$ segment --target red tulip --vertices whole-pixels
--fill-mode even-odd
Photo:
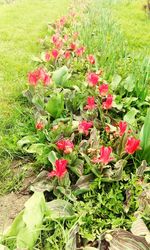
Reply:
[[[50,84],[51,83],[51,79],[49,75],[46,73],[45,74],[45,75],[43,79],[43,85],[46,86]]]
[[[56,44],[59,39],[59,38],[58,34],[54,34],[52,37],[52,43],[55,44]]]
[[[66,169],[68,161],[64,159],[58,159],[60,160],[56,160],[55,163],[55,170],[53,170],[48,174],[48,178],[49,177],[57,176],[59,178],[63,177],[67,171],[67,169]]]
[[[59,40],[55,43],[55,47],[58,49],[62,48],[63,44],[63,40],[61,39],[57,39]]]
[[[79,57],[82,56],[85,51],[85,47],[82,47],[78,48],[75,52],[77,57],[78,55]]]
[[[78,129],[80,133],[87,135],[89,134],[89,130],[92,126],[93,128],[93,122],[92,121],[88,122],[87,121],[83,121],[79,123]]]
[[[69,60],[67,59],[69,59],[71,55],[70,51],[66,51],[64,55],[65,59]]]
[[[38,79],[38,75],[36,71],[28,73],[28,80],[31,85],[36,86],[38,82],[39,78]]]
[[[65,24],[67,20],[65,16],[63,16],[59,21],[60,25],[63,27]]]
[[[107,97],[106,102],[105,100],[102,104],[103,109],[111,109],[112,107],[113,100],[113,96],[109,94]]]
[[[87,79],[90,87],[91,85],[92,87],[96,85],[98,83],[99,79],[98,75],[95,73],[89,73],[87,77]]]
[[[75,43],[71,43],[70,45],[70,49],[73,50],[77,49],[76,48],[76,44]]]
[[[122,136],[123,136],[126,131],[127,127],[127,122],[123,121],[120,121],[118,125],[119,127],[119,135]]]
[[[110,146],[108,147],[102,146],[100,150],[100,157],[98,158],[93,159],[92,162],[97,163],[102,163],[106,165],[107,164],[114,159],[111,157],[110,156],[112,152],[112,148]]]
[[[95,57],[91,54],[92,55],[88,55],[87,59],[90,63],[91,64],[95,64]]]
[[[63,40],[64,38],[65,43],[68,39],[68,35],[65,34]]]
[[[45,58],[45,59],[47,62],[50,61],[50,54],[47,52],[46,51]]]
[[[73,145],[72,141],[63,139],[61,140],[59,140],[56,144],[58,149],[64,151],[65,154],[68,154],[72,152],[74,147],[74,143]]]
[[[99,91],[101,96],[106,96],[108,92],[108,84],[101,84],[99,87]]]
[[[134,154],[135,151],[141,149],[140,146],[140,140],[138,140],[133,137],[129,137],[127,140],[125,147],[125,151],[129,154]]]
[[[106,125],[105,128],[106,133],[110,133],[110,126],[108,125]]]
[[[39,130],[43,130],[44,126],[45,125],[41,122],[37,122],[36,125],[36,129]]]
[[[95,98],[93,97],[88,97],[87,100],[87,105],[83,108],[85,109],[92,110],[96,108],[97,106],[95,103]]]
[[[53,54],[51,55],[55,58],[53,59],[57,59],[59,54],[58,50],[54,49],[53,49],[51,53]]]

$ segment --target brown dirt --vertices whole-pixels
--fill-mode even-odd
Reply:
[[[26,176],[21,186],[21,188],[17,193],[13,192],[10,193],[3,196],[0,196],[0,232],[3,232],[12,222],[16,216],[24,207],[25,202],[29,199],[31,195],[29,193],[29,187],[32,182],[35,178],[35,175],[31,168],[26,172]],[[23,162],[17,161],[13,161],[10,167],[11,167],[12,171],[13,171],[14,175],[19,174],[22,169],[21,165],[23,165]]]
[[[8,194],[4,196],[0,197],[0,233],[1,231],[3,232],[12,222],[16,216],[24,207],[24,203],[29,199],[30,195],[24,195],[16,194],[12,192],[13,193]]]

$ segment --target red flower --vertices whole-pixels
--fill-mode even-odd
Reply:
[[[99,79],[98,75],[95,73],[89,73],[87,77],[87,78],[89,85],[90,86],[94,86],[98,83]]]
[[[77,57],[78,55],[79,57],[82,56],[85,51],[85,47],[82,47],[78,48],[75,52]]]
[[[65,43],[68,39],[68,36],[69,35],[65,34],[63,40],[64,38]]]
[[[100,157],[98,158],[93,159],[92,162],[96,163],[100,163],[107,164],[114,159],[111,157],[110,156],[112,152],[112,148],[110,146],[108,147],[102,146],[100,149]]]
[[[119,127],[119,135],[122,136],[123,136],[127,128],[127,122],[124,121],[120,121],[118,125]]]
[[[105,100],[102,104],[103,109],[111,109],[112,107],[113,100],[113,96],[109,94],[107,97],[106,102]]]
[[[127,140],[125,147],[125,151],[129,154],[134,154],[135,151],[139,149],[141,149],[140,146],[140,140],[138,140],[133,137],[129,137]]]
[[[95,109],[97,105],[96,106],[94,97],[88,97],[87,100],[87,104],[84,109],[86,109],[90,110]]]
[[[52,43],[56,44],[59,39],[59,38],[58,34],[54,34],[52,37]]]
[[[46,51],[45,58],[45,59],[47,62],[50,61],[50,54],[47,52]]]
[[[31,71],[28,75],[28,80],[31,85],[36,86],[38,82],[39,78],[38,79],[38,75],[36,71],[32,72]]]
[[[46,86],[50,84],[51,83],[51,79],[49,75],[46,73],[45,74],[43,79],[43,83],[45,87]]]
[[[78,128],[79,132],[84,134],[87,135],[88,135],[89,131],[90,128],[93,127],[93,122],[92,121],[88,122],[86,121],[82,121],[81,123],[80,121]]]
[[[99,91],[101,96],[106,96],[108,92],[108,84],[103,84],[99,86]]]
[[[63,27],[65,24],[67,20],[65,16],[63,16],[59,21],[60,25]]]
[[[74,143],[73,145],[72,141],[63,139],[61,140],[59,140],[56,144],[58,149],[64,151],[65,154],[68,154],[72,152],[74,147]]]
[[[60,160],[56,160],[55,163],[55,170],[53,170],[48,174],[48,178],[49,177],[57,176],[59,178],[63,177],[67,171],[67,169],[66,169],[68,161],[64,159],[58,159]]]
[[[67,59],[69,59],[71,55],[70,51],[66,51],[64,55],[65,59],[69,60]]]
[[[106,125],[105,128],[106,133],[110,133],[110,126],[108,125]]]
[[[77,49],[76,48],[76,44],[75,43],[71,43],[70,45],[70,49],[73,50]]]
[[[43,130],[44,126],[45,125],[41,122],[37,122],[36,125],[36,129],[39,130]]]
[[[61,39],[60,39],[55,43],[55,47],[58,49],[62,48],[63,44],[63,40]]]
[[[91,64],[95,64],[95,57],[91,54],[92,55],[88,55],[87,59],[90,63]]]
[[[51,55],[55,58],[53,59],[57,59],[59,54],[58,50],[54,49],[53,49],[51,53],[53,54]]]

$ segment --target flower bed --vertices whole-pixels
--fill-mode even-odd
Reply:
[[[146,161],[141,162],[141,154],[137,151],[142,151],[141,142],[139,138],[140,122],[133,125],[133,108],[131,114],[129,105],[123,106],[117,91],[120,80],[116,79],[112,83],[108,83],[103,70],[98,63],[96,51],[93,55],[86,52],[86,48],[79,39],[78,26],[81,21],[79,14],[71,10],[67,16],[62,18],[55,23],[49,25],[49,30],[45,39],[41,41],[44,50],[39,57],[35,57],[36,68],[28,74],[29,88],[23,93],[30,103],[35,123],[34,132],[30,132],[18,142],[18,146],[25,154],[33,155],[39,170],[39,175],[30,188],[35,193],[27,203],[24,211],[20,213],[9,230],[4,237],[4,243],[11,249],[19,248],[36,249],[112,249],[121,249],[123,245],[128,249],[149,249],[148,243],[141,232],[136,234],[136,228],[144,226],[146,234],[150,234],[142,218],[147,222],[147,206],[142,204],[147,202],[148,191],[147,186],[147,175],[143,173],[148,169]],[[126,82],[124,86],[124,90],[131,86]],[[87,5],[82,5],[82,10],[86,12]],[[133,234],[122,229],[132,229]],[[143,190],[146,194],[143,200]],[[131,102],[136,101],[129,97]],[[127,244],[131,239],[131,245]]]

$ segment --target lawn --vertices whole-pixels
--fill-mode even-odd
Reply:
[[[150,96],[149,92],[150,68],[148,36],[149,19],[142,10],[142,4],[137,0],[130,1],[126,0],[98,0],[72,1],[72,8],[66,9],[70,2],[66,0],[61,7],[59,1],[36,1],[29,4],[29,1],[17,1],[8,5],[2,5],[2,44],[1,87],[2,103],[1,142],[0,191],[3,196],[0,199],[0,219],[2,223],[0,235],[0,248],[11,250],[17,249],[38,250],[95,250],[102,249],[111,250],[115,249],[150,250],[150,218],[149,196],[150,184],[150,132]],[[50,13],[46,10],[51,6]],[[22,13],[26,10],[25,18]],[[6,229],[9,223],[10,227]]]
[[[114,11],[114,15],[117,21],[121,26],[121,28],[128,42],[128,47],[129,45],[130,50],[135,51],[138,53],[140,52],[150,54],[150,21],[147,15],[144,10],[144,9],[143,5],[147,2],[143,0],[136,0],[130,1],[124,0],[126,1],[121,1],[120,4],[114,4],[113,7]]]
[[[47,24],[55,20],[60,16],[67,12],[67,9],[69,4],[69,0],[56,0],[52,1],[46,0],[20,0],[16,1],[13,1],[9,4],[1,4],[0,7],[0,76],[0,94],[1,98],[0,113],[0,118],[1,122],[0,127],[0,151],[1,159],[5,160],[5,163],[1,161],[1,179],[3,183],[5,178],[9,177],[10,173],[9,163],[13,157],[13,154],[16,154],[15,150],[19,132],[18,125],[24,123],[25,115],[24,106],[21,95],[21,93],[27,82],[27,74],[33,66],[32,59],[31,61],[32,56],[38,53],[41,46],[39,42],[40,39],[45,36],[47,29]]]

